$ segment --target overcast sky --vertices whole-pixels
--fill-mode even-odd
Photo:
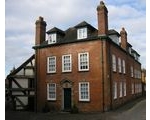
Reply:
[[[55,26],[63,30],[65,30],[70,27],[74,26],[83,21],[86,21],[92,25],[97,29],[97,13],[96,9],[100,2],[100,0],[5,0],[5,74],[6,76],[15,65],[16,68],[20,65],[34,53],[32,46],[34,46],[35,38],[35,22],[39,16],[43,16],[45,21],[47,22],[47,30],[48,30]],[[114,29],[120,32],[121,28],[124,26],[128,34],[128,42],[132,44],[133,48],[141,55],[140,60],[142,64],[142,67],[146,67],[146,0],[104,0],[105,3],[108,9],[109,25],[109,29]]]

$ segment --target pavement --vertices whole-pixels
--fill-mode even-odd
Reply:
[[[5,111],[5,120],[146,120],[146,99],[142,97],[130,102],[115,110],[107,112],[101,113],[85,113],[71,114],[66,112],[54,113],[39,113],[20,111]]]

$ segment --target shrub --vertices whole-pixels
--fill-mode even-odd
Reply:
[[[78,108],[75,103],[72,107],[71,112],[71,113],[75,113],[74,114],[79,112]]]

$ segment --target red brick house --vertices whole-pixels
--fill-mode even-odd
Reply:
[[[103,2],[101,1],[97,8],[98,29],[94,28],[93,26],[88,23],[84,21],[74,26],[69,28],[65,31],[55,27],[51,29],[46,32],[46,23],[41,16],[36,22],[36,26],[35,45],[33,48],[35,49],[35,68],[36,90],[36,96],[35,107],[37,111],[42,111],[46,107],[50,110],[54,111],[69,110],[75,105],[79,111],[83,112],[87,112],[106,111],[117,107],[123,104],[128,101],[133,99],[141,95],[141,64],[139,61],[139,54],[133,49],[131,44],[128,43],[127,38],[127,33],[123,27],[120,33],[116,32],[118,31],[108,29],[108,12],[107,8]],[[46,33],[48,37],[46,40]]]

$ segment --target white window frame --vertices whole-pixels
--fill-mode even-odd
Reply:
[[[141,76],[140,78],[141,74],[140,76],[141,72],[139,69],[138,73],[138,77],[140,80]]]
[[[52,57],[47,57],[47,73],[56,73],[56,56],[50,56]],[[54,63],[52,64],[50,63],[53,63],[49,60],[51,60],[54,59]],[[53,65],[54,69],[53,67],[54,70],[50,70],[53,68],[51,68]]]
[[[90,101],[90,85],[89,85],[89,82],[81,82],[79,83],[79,101]],[[81,92],[83,92],[81,89],[81,86],[86,84],[87,85],[87,88],[84,88],[85,91],[84,91],[84,94],[85,96],[82,96],[82,93]],[[85,96],[87,97],[86,99]],[[84,98],[81,98],[84,97]],[[82,89],[83,89],[83,88]],[[86,94],[86,95],[85,94]]]
[[[139,72],[139,79],[141,79],[141,69]]]
[[[62,72],[71,72],[72,71],[72,55],[71,54],[65,55],[62,56]],[[68,60],[65,59],[65,57],[68,57],[71,58]],[[67,68],[69,68],[68,70]],[[66,70],[67,69],[67,70]]]
[[[124,96],[126,96],[126,81],[124,81],[124,86],[123,84],[124,92]]]
[[[131,50],[132,50],[130,46],[129,48],[129,52],[131,55]]]
[[[137,83],[135,83],[135,95],[137,92]]]
[[[142,91],[142,84],[140,83],[139,82],[140,86],[140,94]]]
[[[122,60],[123,73],[125,74],[126,72],[125,60]]]
[[[52,34],[48,34],[48,44],[52,44],[56,43],[57,38],[57,34],[55,33],[50,33]]]
[[[137,78],[137,71],[138,70],[134,69],[134,78]]]
[[[56,100],[56,83],[47,83],[47,100]],[[53,86],[55,88],[49,88]],[[50,96],[50,94],[51,94],[51,95]],[[52,96],[52,94],[53,94],[53,95]]]
[[[138,82],[138,93],[140,93],[140,84]]]
[[[113,53],[112,58],[112,68],[115,73],[116,71],[116,57]]]
[[[122,70],[121,67],[122,69],[121,62],[121,58],[118,57],[118,72],[121,73],[122,71]]]
[[[122,97],[123,91],[123,87],[122,89],[123,85],[122,87],[122,82],[120,82],[119,89],[120,92],[119,97]]]
[[[89,53],[88,52],[84,52],[84,53],[78,53],[78,69],[79,71],[89,71]],[[81,61],[81,55],[83,55],[86,54],[87,55],[87,57],[85,61]],[[84,69],[80,67],[87,66],[87,68]],[[80,65],[83,64],[82,66]],[[83,60],[85,59],[85,58]],[[86,64],[84,65],[84,64]]]
[[[134,77],[133,68],[133,66],[130,67],[131,73],[131,77]]]
[[[134,83],[132,83],[132,94],[134,94]]]
[[[77,39],[83,39],[87,38],[87,27],[81,27],[83,28],[78,28],[77,31]]]
[[[117,99],[117,82],[113,82],[113,91],[114,99]]]

